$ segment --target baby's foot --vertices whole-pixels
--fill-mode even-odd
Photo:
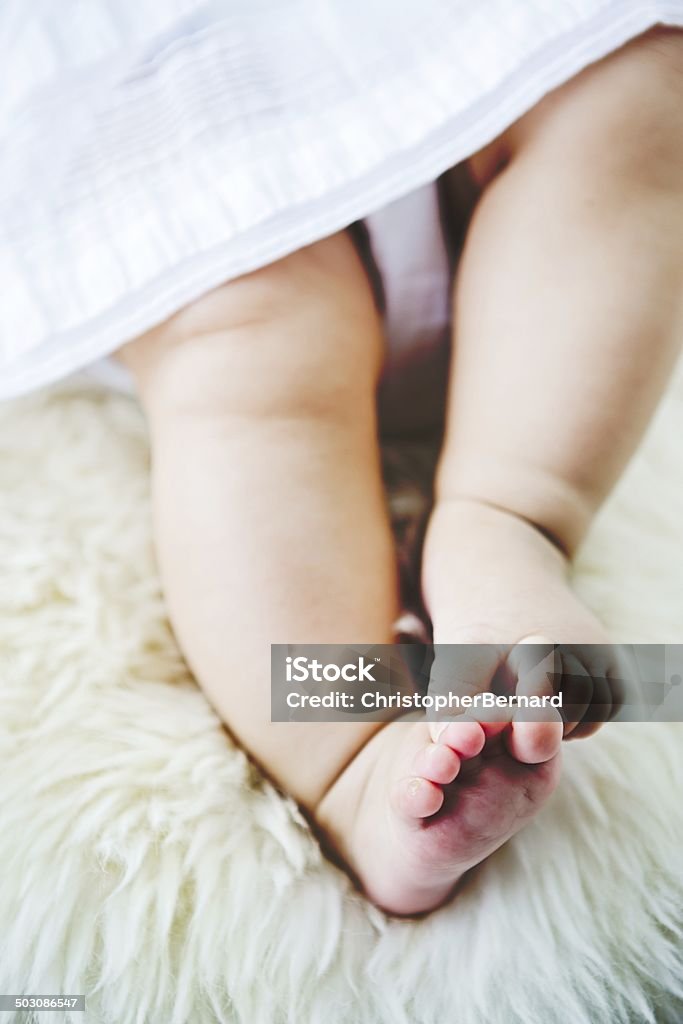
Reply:
[[[318,807],[316,818],[370,899],[388,912],[403,915],[426,912],[445,902],[464,873],[494,852],[536,813],[553,790],[559,774],[562,723],[552,710],[546,722],[517,721],[488,726],[462,717],[442,727],[437,743],[432,742],[427,724],[394,722],[379,731],[341,775]]]
[[[616,651],[599,621],[579,600],[568,584],[567,561],[558,549],[535,528],[513,514],[469,500],[456,500],[439,503],[432,514],[425,549],[423,575],[424,587],[433,622],[435,643],[491,645],[491,670],[496,664],[496,648],[504,653],[524,640],[562,645],[557,653],[555,671],[562,679],[565,707],[571,710],[564,734],[587,736],[611,715],[620,694],[620,669]],[[469,679],[471,690],[488,690],[492,681],[483,657],[481,679]]]

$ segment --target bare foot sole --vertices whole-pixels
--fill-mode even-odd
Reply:
[[[556,786],[560,764],[559,751],[563,734],[589,735],[611,714],[614,706],[613,666],[608,638],[596,618],[580,602],[569,586],[566,559],[537,529],[514,515],[466,499],[437,504],[430,525],[425,554],[425,579],[437,642],[484,650],[460,666],[458,686],[467,692],[488,691],[501,657],[512,675],[507,682],[511,693],[546,694],[559,685],[576,717],[564,723],[552,707],[540,712],[504,711],[502,720],[485,724],[463,715],[440,731],[433,725],[395,721],[379,731],[345,769],[318,806],[316,819],[369,898],[388,912],[410,915],[431,910],[446,900],[463,874],[495,851],[537,813]],[[557,642],[564,646],[551,683],[542,661],[534,669],[538,648],[552,650]],[[440,685],[437,651],[429,690]],[[446,661],[442,683],[453,685],[453,667]]]
[[[565,734],[584,738],[597,730],[618,709],[620,665],[615,648],[601,623],[571,588],[568,561],[539,530],[514,514],[473,501],[453,499],[437,504],[431,518],[424,559],[424,580],[434,623],[434,638],[437,644],[487,645],[492,669],[488,674],[484,659],[471,678],[472,690],[489,690],[498,646],[502,657],[513,650],[514,674],[524,676],[524,645],[530,642],[550,648],[560,644],[555,663],[556,691],[562,690],[567,713]]]
[[[538,812],[553,790],[559,775],[562,722],[550,712],[548,722],[516,721],[487,726],[463,717],[445,726],[435,744],[425,723],[393,722],[377,733],[336,781],[317,809],[316,819],[355,876],[361,888],[376,905],[393,914],[410,915],[426,912],[445,902],[464,873],[494,852]]]

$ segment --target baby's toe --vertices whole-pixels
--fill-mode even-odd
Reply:
[[[564,649],[562,678],[563,708],[566,720],[565,736],[575,738],[589,736],[617,714],[625,700],[636,698],[637,686],[632,669],[613,646],[592,644]]]
[[[512,757],[524,764],[537,764],[550,760],[559,752],[563,735],[563,723],[559,715],[552,709],[547,709],[548,719],[541,721],[526,719],[522,716],[516,716],[505,738],[508,750]]]
[[[432,743],[417,752],[414,763],[414,769],[417,775],[441,785],[449,784],[455,779],[460,769],[460,759],[457,753],[448,746],[441,744]]]
[[[477,756],[483,749],[486,739],[486,735],[481,723],[470,719],[462,718],[458,720],[446,723],[441,722],[433,723],[430,728],[432,738],[437,745],[444,746],[453,751],[462,759],[469,759]]]
[[[428,817],[436,813],[442,806],[444,799],[444,794],[440,787],[436,784],[423,777],[415,776],[409,778],[401,779],[394,787],[392,803],[395,811],[404,818],[420,819]]]

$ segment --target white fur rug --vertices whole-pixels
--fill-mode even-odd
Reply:
[[[0,992],[87,993],[86,1020],[103,1024],[443,1024],[613,1024],[683,1020],[683,725],[613,725],[591,741],[567,745],[565,779],[552,803],[529,828],[475,873],[456,903],[417,923],[389,921],[356,895],[344,876],[325,861],[294,807],[263,782],[225,733],[183,667],[167,624],[150,546],[146,432],[132,400],[77,385],[0,408],[0,753]],[[683,378],[680,374],[641,453],[590,538],[579,567],[580,588],[622,640],[681,641],[683,617]]]

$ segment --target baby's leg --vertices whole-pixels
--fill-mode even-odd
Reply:
[[[124,349],[120,356],[135,373],[149,421],[152,442],[155,537],[166,598],[180,645],[198,680],[233,733],[286,790],[310,810],[378,726],[370,724],[270,724],[270,643],[390,643],[397,609],[393,550],[378,466],[374,403],[383,342],[371,292],[348,236],[338,235],[220,288]]]
[[[447,432],[438,481],[438,500],[427,538],[424,585],[438,640],[513,643],[532,634],[569,644],[606,643],[601,627],[568,589],[566,564],[637,443],[652,412],[683,337],[683,34],[663,31],[647,36],[592,68],[548,98],[472,164],[475,174],[504,162],[505,168],[485,186],[469,232],[456,290],[456,333]]]
[[[156,543],[171,617],[182,648],[197,678],[230,728],[274,779],[309,811],[372,899],[389,910],[404,913],[426,910],[442,902],[459,876],[498,846],[532,814],[556,781],[559,733],[527,747],[524,764],[505,758],[453,785],[462,759],[477,757],[485,741],[481,727],[473,722],[450,725],[438,745],[431,744],[427,724],[271,724],[269,703],[270,643],[389,643],[396,607],[393,548],[384,507],[375,431],[375,388],[381,353],[379,326],[368,283],[347,237],[339,235],[223,287],[124,349],[122,357],[135,373],[151,428]]]

